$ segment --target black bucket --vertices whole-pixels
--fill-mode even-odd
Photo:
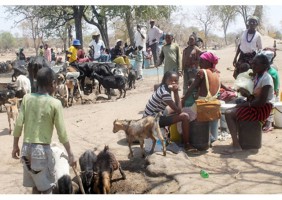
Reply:
[[[257,149],[261,148],[262,134],[262,127],[259,121],[239,121],[238,124],[238,129],[239,143],[242,149]]]
[[[200,151],[203,151],[209,149],[210,145],[209,132],[209,122],[200,122],[196,120],[193,121],[189,123],[189,140],[190,144]]]

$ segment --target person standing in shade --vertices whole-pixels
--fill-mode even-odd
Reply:
[[[137,51],[139,46],[143,47],[142,50],[142,58],[143,62],[142,64],[142,68],[144,68],[144,55],[146,48],[146,35],[144,30],[143,29],[142,30],[140,25],[137,25],[137,29],[135,33],[134,40],[134,45],[136,49],[137,47]]]
[[[250,62],[255,56],[257,51],[261,49],[262,49],[262,42],[260,33],[256,30],[256,29],[258,25],[258,19],[256,16],[252,16],[247,20],[248,29],[244,31],[241,37],[240,43],[238,47],[233,61],[233,65],[235,68],[233,76],[236,80],[236,78],[238,74],[238,69],[237,69],[242,63],[246,63],[251,64]],[[237,62],[237,59],[237,58],[239,54],[239,58]]]
[[[101,40],[100,39],[100,34],[98,32],[94,32],[96,33],[93,33],[92,38],[93,40],[90,42],[89,47],[94,51],[93,56],[94,60],[100,62],[105,62],[109,61],[109,57],[108,55],[103,53],[105,49],[105,45],[103,41]]]
[[[155,67],[157,67],[158,61],[158,48],[159,40],[163,33],[163,31],[159,29],[159,28],[155,26],[155,20],[150,20],[150,27],[147,34],[147,42],[152,51],[154,63]]]
[[[163,46],[160,55],[160,60],[158,66],[160,66],[164,61],[164,73],[166,73],[168,71],[173,71],[178,72],[178,76],[179,75],[183,74],[181,72],[182,70],[181,65],[180,50],[178,44],[172,42],[173,40],[173,34],[171,33],[167,33],[165,37],[166,44]]]
[[[67,61],[68,61],[70,65],[76,65],[77,59],[77,54],[79,47],[81,44],[79,40],[75,39],[73,42],[73,45],[70,47],[69,48],[67,52]]]
[[[44,44],[44,56],[47,61],[51,62],[51,50],[48,46],[48,44]]]

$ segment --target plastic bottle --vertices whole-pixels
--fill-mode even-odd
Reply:
[[[201,170],[200,173],[201,177],[204,178],[208,178],[209,177],[209,173],[204,170]]]

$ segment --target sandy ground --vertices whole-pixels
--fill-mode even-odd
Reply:
[[[228,156],[218,153],[230,144],[231,139],[224,141],[216,141],[211,149],[195,156],[187,155],[182,152],[175,154],[169,152],[165,158],[159,152],[149,156],[145,159],[141,158],[139,145],[134,145],[133,149],[135,157],[129,160],[127,156],[129,152],[124,132],[112,133],[113,123],[114,119],[136,119],[141,118],[144,108],[153,91],[153,85],[158,82],[157,76],[146,77],[143,81],[137,81],[137,89],[128,91],[126,98],[115,101],[91,104],[77,105],[64,109],[64,115],[68,133],[73,151],[77,159],[85,150],[97,148],[98,151],[102,150],[105,144],[109,146],[112,151],[120,162],[127,176],[127,180],[120,180],[121,176],[118,171],[114,172],[112,188],[111,193],[128,194],[167,194],[171,193],[192,194],[273,194],[282,193],[282,175],[281,171],[282,163],[281,143],[282,143],[281,129],[276,129],[270,133],[263,134],[262,139],[262,148],[257,151],[250,150]],[[13,138],[8,132],[8,125],[6,113],[0,113],[0,144],[2,156],[2,163],[0,167],[0,194],[26,194],[30,193],[30,189],[22,187],[22,169],[20,161],[11,158]],[[232,62],[235,54],[234,45],[226,48],[214,51],[220,58],[218,68],[221,72],[221,79],[224,83],[232,84],[233,80],[232,75],[232,71],[227,70],[227,67],[232,67]],[[282,61],[282,51],[278,51],[275,63],[279,68],[280,77],[282,77],[282,68],[279,66]],[[199,174],[201,169],[207,170],[210,174],[209,179],[203,179]],[[263,41],[263,46],[272,46],[273,40],[264,36]],[[1,75],[0,82],[9,80]],[[55,131],[53,139],[57,143],[58,141]],[[7,60],[7,57],[1,56],[1,60]],[[278,48],[282,49],[282,45],[278,43]],[[180,83],[182,89],[182,77]]]

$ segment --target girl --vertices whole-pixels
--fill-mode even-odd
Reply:
[[[164,127],[178,122],[182,122],[183,138],[184,146],[186,150],[195,149],[189,143],[189,115],[181,110],[181,105],[179,96],[178,91],[179,86],[178,85],[179,77],[177,72],[171,71],[167,71],[164,75],[161,84],[153,94],[147,103],[143,117],[150,116],[154,116],[161,111],[163,114],[167,106],[174,112],[169,115],[165,116],[161,116],[159,122],[160,127]],[[171,93],[173,93],[174,97],[174,101],[173,101]]]

